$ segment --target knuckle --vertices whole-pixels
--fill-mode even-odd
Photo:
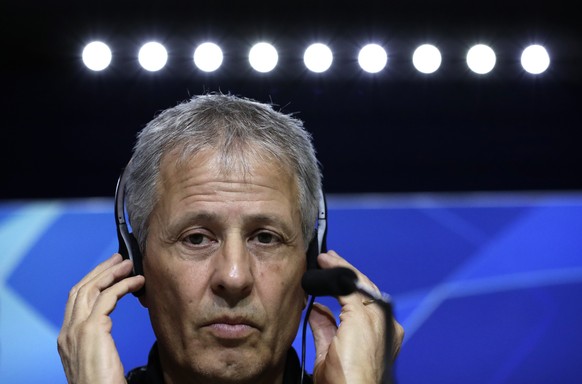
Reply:
[[[405,334],[404,328],[398,323],[396,321],[394,325],[394,329],[393,344],[397,347],[397,351],[399,351],[400,347],[403,342]]]
[[[405,331],[401,324],[398,323],[397,322],[395,327],[396,329],[396,334],[400,340],[403,340],[405,333]]]
[[[68,295],[69,299],[74,299],[78,294],[79,288],[80,288],[78,284],[74,286],[70,289],[70,290]]]
[[[62,334],[59,334],[58,338],[57,336],[57,348],[59,352],[61,352],[63,351],[65,347],[65,342],[64,337]]]
[[[57,339],[57,349],[59,353],[61,355],[65,353],[74,343],[74,339],[72,335],[71,335],[69,331],[61,331],[58,336]]]
[[[79,296],[81,296],[85,294],[89,289],[90,288],[87,283],[81,283],[81,282],[73,286],[69,292],[69,299],[75,299]]]
[[[99,291],[92,285],[87,285],[87,284],[82,286],[77,289],[77,297],[81,297],[88,301],[89,302],[93,301],[99,294]]]

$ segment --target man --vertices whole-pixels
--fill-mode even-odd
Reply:
[[[131,276],[132,262],[116,254],[89,273],[70,292],[58,345],[65,372],[70,383],[125,383],[124,370],[112,339],[110,314],[121,296],[144,289],[138,300],[147,308],[157,341],[152,349],[147,366],[130,372],[127,379],[130,383],[298,383],[302,371],[292,346],[307,297],[301,286],[301,278],[306,270],[306,250],[313,236],[317,215],[321,177],[311,139],[298,120],[273,110],[270,106],[230,95],[211,94],[197,97],[161,113],[141,131],[127,170],[127,211],[143,257],[143,275]],[[373,305],[364,305],[362,296],[353,294],[338,299],[342,307],[339,329],[330,310],[316,303],[309,318],[316,349],[313,378],[315,383],[379,383],[386,360],[395,357],[403,336],[402,328],[396,323],[393,356],[384,356],[385,323],[381,310]],[[370,281],[336,253],[330,251],[317,256],[321,269],[342,266],[352,268],[364,284],[377,291]]]

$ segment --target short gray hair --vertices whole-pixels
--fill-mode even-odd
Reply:
[[[297,185],[303,236],[306,247],[313,237],[318,213],[319,196],[321,188],[321,174],[310,133],[305,130],[301,121],[289,115],[276,111],[271,105],[232,95],[212,93],[194,97],[162,112],[149,122],[139,134],[127,171],[126,202],[130,222],[141,249],[145,253],[150,215],[160,197],[157,193],[160,180],[160,166],[163,156],[172,151],[181,151],[182,160],[193,156],[205,149],[217,150],[225,173],[247,171],[246,161],[253,155],[266,157],[277,161],[294,176]]]

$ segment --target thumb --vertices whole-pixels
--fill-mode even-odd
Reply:
[[[316,358],[313,366],[316,367],[320,364],[325,361],[331,342],[337,331],[337,327],[335,317],[329,308],[324,305],[318,303],[314,303],[309,318],[309,324],[312,330],[316,354]]]

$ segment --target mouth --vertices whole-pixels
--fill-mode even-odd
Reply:
[[[204,324],[203,328],[207,329],[214,337],[221,340],[230,341],[243,340],[249,337],[260,330],[257,324],[249,319],[237,317],[220,317],[212,320]]]

